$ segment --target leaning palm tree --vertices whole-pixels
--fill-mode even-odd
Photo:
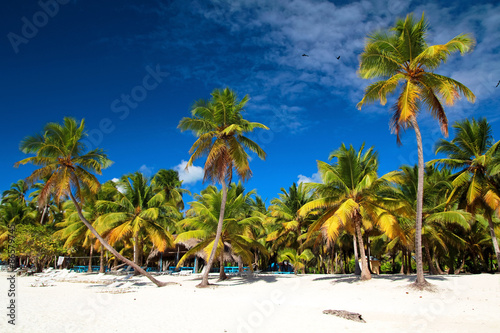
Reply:
[[[22,140],[20,148],[24,153],[36,155],[17,162],[15,166],[31,163],[41,167],[33,172],[26,180],[29,186],[41,179],[49,177],[38,198],[38,207],[44,207],[51,194],[56,201],[65,196],[69,196],[76,207],[78,215],[85,225],[106,249],[118,258],[146,276],[159,287],[167,284],[156,280],[153,276],[119,253],[100,235],[85,217],[82,210],[82,204],[85,199],[81,192],[83,188],[94,194],[98,192],[100,185],[94,173],[101,174],[101,170],[109,166],[111,162],[100,148],[86,152],[86,146],[82,141],[87,135],[84,129],[84,119],[78,124],[74,118],[65,117],[62,125],[58,123],[49,123],[45,125],[42,133],[29,136]]]
[[[245,105],[249,99],[246,95],[242,100],[238,101],[236,93],[228,88],[223,90],[216,89],[211,93],[212,97],[210,101],[201,100],[196,102],[192,108],[192,118],[182,118],[178,126],[182,131],[191,130],[198,138],[190,150],[191,156],[186,167],[192,166],[195,160],[205,155],[207,156],[204,168],[204,181],[209,180],[215,183],[221,183],[223,193],[217,231],[214,243],[219,244],[223,223],[225,206],[227,198],[227,184],[231,183],[234,171],[243,181],[249,179],[252,173],[249,167],[249,157],[245,148],[257,154],[261,159],[265,159],[266,154],[257,143],[243,135],[257,128],[268,129],[265,125],[244,119],[242,115]],[[208,275],[214,259],[218,245],[212,247],[200,287],[208,286]]]
[[[454,191],[450,194],[450,199],[458,199],[461,207],[474,214],[482,212],[487,220],[492,243],[498,264],[498,268],[500,272],[500,251],[493,221],[494,211],[500,211],[500,193],[499,184],[500,162],[499,147],[500,141],[494,142],[491,127],[485,118],[477,121],[473,118],[472,122],[468,120],[457,122],[452,126],[456,129],[455,139],[449,141],[442,139],[437,142],[435,152],[447,154],[446,158],[438,159],[428,162],[432,164],[441,164],[458,171],[453,177]]]
[[[384,207],[383,199],[377,195],[380,190],[386,187],[393,176],[392,172],[379,178],[377,174],[378,162],[376,153],[371,148],[364,152],[364,144],[357,152],[351,145],[348,149],[343,143],[340,148],[330,154],[330,159],[338,159],[332,165],[318,160],[318,168],[323,183],[310,183],[318,198],[311,201],[300,208],[299,215],[304,216],[320,209],[321,215],[309,228],[308,234],[314,235],[316,231],[321,230],[325,238],[330,242],[335,241],[343,229],[356,236],[360,251],[362,265],[361,280],[367,280],[371,278],[365,253],[362,231],[363,226],[367,228],[377,224],[391,239],[401,233],[395,217]]]
[[[418,112],[423,108],[427,108],[440,124],[442,132],[447,136],[448,130],[448,123],[443,104],[453,105],[462,93],[472,103],[475,99],[474,94],[465,86],[461,83],[448,77],[434,73],[440,64],[445,62],[450,54],[458,51],[462,54],[471,51],[475,43],[474,39],[468,34],[462,34],[441,45],[427,45],[426,36],[428,25],[423,16],[419,22],[415,21],[412,14],[408,14],[405,20],[399,19],[394,27],[387,32],[377,32],[369,36],[362,54],[359,71],[360,76],[365,79],[382,79],[367,86],[363,99],[357,105],[360,110],[363,105],[379,100],[382,105],[386,104],[388,96],[398,92],[399,96],[393,108],[394,112],[391,122],[392,131],[396,134],[398,144],[401,144],[400,137],[401,130],[412,127],[415,131],[417,141],[419,173],[415,242],[417,269],[417,278],[415,284],[418,288],[427,285],[423,273],[421,237],[423,192],[424,164],[421,134],[417,121]]]

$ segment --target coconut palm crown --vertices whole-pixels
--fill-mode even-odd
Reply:
[[[211,101],[200,100],[196,102],[192,108],[192,118],[182,118],[178,126],[182,131],[191,130],[198,138],[191,148],[190,152],[191,156],[186,166],[191,166],[195,160],[203,156],[207,156],[204,168],[204,180],[220,183],[224,181],[231,182],[234,169],[243,181],[249,179],[252,173],[249,167],[249,157],[245,148],[257,154],[261,159],[265,159],[266,154],[255,142],[244,136],[244,133],[252,132],[256,128],[268,129],[265,125],[244,119],[242,115],[245,105],[249,99],[247,95],[238,102],[236,93],[228,88],[223,90],[215,89],[212,93]]]
[[[394,113],[391,122],[391,127],[400,144],[400,130],[412,126],[412,121],[417,115],[421,108],[427,107],[431,113],[439,122],[443,133],[448,135],[448,123],[443,104],[452,105],[463,94],[470,102],[475,102],[475,96],[468,88],[454,79],[432,72],[446,61],[451,53],[460,52],[462,55],[472,50],[475,42],[470,34],[460,34],[444,44],[434,45],[428,45],[426,41],[428,25],[424,18],[424,13],[418,23],[410,13],[404,20],[399,19],[394,27],[387,32],[376,32],[368,37],[361,58],[359,73],[363,79],[381,79],[367,86],[363,99],[357,105],[359,109],[366,104],[378,101],[384,106],[387,102],[387,97],[399,91],[399,95],[393,109]]]
[[[49,177],[38,198],[39,206],[43,207],[51,193],[57,201],[64,195],[69,195],[69,191],[74,191],[77,198],[82,201],[81,188],[86,186],[93,194],[98,192],[100,185],[94,173],[98,174],[112,163],[102,149],[96,149],[86,152],[86,146],[81,140],[87,136],[84,130],[84,119],[78,124],[75,119],[66,117],[63,124],[51,123],[46,124],[42,133],[27,137],[21,141],[20,148],[24,153],[36,155],[17,162],[15,166],[31,163],[41,167],[33,172],[26,180],[27,184],[31,185],[44,178]]]

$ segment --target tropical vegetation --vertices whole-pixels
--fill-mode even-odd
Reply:
[[[84,143],[87,134],[84,121],[65,117],[62,123],[47,123],[40,133],[26,137],[20,144],[21,150],[30,156],[16,163],[16,167],[31,163],[37,169],[3,191],[0,204],[0,248],[3,261],[9,258],[9,245],[15,245],[16,265],[33,265],[38,272],[48,265],[57,266],[57,257],[65,257],[64,268],[86,264],[91,271],[98,259],[100,271],[115,270],[126,264],[159,286],[164,286],[149,271],[178,270],[187,266],[203,275],[200,286],[207,286],[212,266],[218,270],[220,279],[227,279],[226,265],[237,265],[237,273],[256,270],[286,273],[361,274],[361,280],[369,280],[375,271],[374,261],[379,261],[382,273],[417,274],[416,286],[425,286],[424,270],[431,274],[447,274],[491,272],[500,270],[500,251],[498,241],[500,234],[500,162],[499,141],[494,140],[491,127],[486,119],[465,119],[454,122],[452,140],[439,139],[435,147],[436,158],[425,165],[423,159],[422,140],[417,121],[419,113],[427,108],[437,120],[444,134],[448,135],[448,122],[443,105],[451,105],[462,95],[470,101],[474,101],[474,94],[460,82],[433,72],[454,52],[468,53],[475,43],[470,35],[459,35],[443,45],[428,45],[426,41],[427,24],[423,16],[418,21],[409,15],[388,31],[377,32],[369,36],[362,54],[359,72],[362,78],[379,80],[369,85],[358,107],[377,101],[384,105],[390,95],[397,95],[391,124],[399,143],[402,129],[413,128],[416,134],[419,160],[417,165],[403,165],[397,170],[379,176],[379,158],[376,148],[340,143],[334,145],[327,161],[316,161],[320,182],[285,184],[269,202],[260,197],[256,189],[246,190],[243,184],[252,177],[250,162],[254,156],[265,159],[267,153],[248,136],[254,131],[268,129],[266,125],[243,118],[249,96],[240,99],[230,88],[213,90],[210,100],[199,100],[191,107],[191,117],[181,118],[178,128],[182,131],[192,131],[196,139],[189,152],[188,168],[199,158],[204,158],[204,180],[209,183],[198,194],[187,191],[176,170],[162,169],[150,177],[138,171],[100,184],[97,176],[112,163],[102,149],[88,150]],[[185,202],[187,194],[193,199]]]

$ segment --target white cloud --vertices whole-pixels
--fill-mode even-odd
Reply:
[[[317,183],[321,183],[321,178],[319,172],[315,173],[310,177],[305,176],[301,174],[299,175],[298,176],[298,183],[312,183],[310,182]]]
[[[177,171],[179,174],[179,179],[184,182],[182,183],[185,184],[194,184],[199,181],[203,179],[204,173],[203,168],[198,166],[192,166],[187,169],[186,170],[187,162],[187,161],[182,160],[180,164],[179,164],[172,168]]]
[[[461,33],[471,32],[478,41],[475,51],[462,57],[454,53],[447,63],[439,68],[439,73],[454,78],[468,86],[477,96],[476,105],[461,101],[447,111],[451,122],[471,115],[480,107],[490,111],[485,116],[496,116],[495,108],[490,107],[498,90],[494,88],[500,77],[500,69],[497,65],[500,27],[500,4],[493,2],[478,2],[465,5],[464,2],[384,0],[367,1],[361,0],[341,4],[326,0],[242,0],[238,1],[214,0],[210,2],[194,1],[187,7],[184,1],[171,1],[172,5],[159,6],[157,13],[163,23],[154,33],[137,37],[139,42],[147,41],[158,49],[172,54],[171,49],[179,50],[190,57],[189,67],[179,62],[171,66],[172,79],[203,77],[205,82],[210,82],[210,87],[231,85],[233,89],[251,96],[251,110],[259,113],[259,121],[266,124],[285,118],[287,122],[276,124],[292,134],[312,127],[308,106],[328,110],[337,106],[341,100],[356,113],[355,105],[362,98],[365,87],[371,82],[358,78],[359,55],[362,51],[366,36],[377,29],[385,29],[393,25],[396,19],[412,11],[418,19],[423,11],[430,24],[428,36],[430,44],[442,44]],[[386,115],[394,99],[390,99],[387,105],[383,107],[376,103],[363,108],[362,113]],[[183,28],[191,23],[194,30]],[[236,43],[227,43],[228,38]],[[304,52],[310,57],[301,57]],[[205,33],[212,33],[208,39]],[[422,116],[429,117],[425,111]]]
[[[144,164],[139,168],[139,172],[140,172],[145,175],[145,176],[150,177],[153,175],[153,167],[149,167]]]
[[[117,185],[117,190],[122,193],[126,192],[125,191],[125,188],[124,187],[119,185],[118,187]],[[111,181],[115,183],[118,183],[119,181],[119,179],[117,178],[113,178]]]

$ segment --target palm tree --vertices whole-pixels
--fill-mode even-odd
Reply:
[[[184,204],[182,196],[184,193],[191,194],[188,190],[180,188],[183,182],[179,180],[179,176],[177,171],[170,169],[160,169],[153,178],[151,182],[154,187],[156,192],[163,190],[166,200],[172,200],[180,211],[184,209]]]
[[[148,278],[159,287],[167,284],[156,280],[153,276],[119,253],[98,233],[84,215],[81,206],[84,201],[81,189],[86,188],[92,193],[98,193],[100,185],[94,173],[101,174],[101,170],[109,166],[111,162],[100,148],[86,152],[86,147],[82,141],[87,135],[84,129],[84,119],[78,124],[75,119],[66,117],[63,124],[49,123],[45,125],[42,133],[24,138],[20,145],[20,149],[27,154],[35,154],[35,156],[29,157],[16,163],[15,167],[29,163],[42,167],[33,172],[26,180],[29,186],[42,178],[49,177],[38,198],[38,207],[44,207],[52,194],[57,202],[63,196],[69,196],[73,202],[80,218],[85,225],[100,242],[104,247],[122,261],[133,267]]]
[[[500,184],[498,176],[500,170],[499,141],[494,142],[491,127],[485,118],[478,121],[474,119],[472,121],[467,120],[456,122],[453,126],[456,130],[455,138],[450,141],[442,139],[437,142],[435,152],[447,154],[447,158],[437,159],[429,162],[429,164],[441,164],[458,171],[453,177],[454,191],[450,194],[450,199],[459,199],[459,205],[472,214],[483,212],[488,222],[493,249],[497,259],[498,268],[500,272],[500,251],[493,221],[494,211],[500,212]]]
[[[179,260],[178,267],[191,256],[201,251],[208,256],[216,247],[216,254],[220,259],[220,280],[225,279],[224,268],[224,256],[228,254],[238,258],[245,264],[250,265],[254,259],[252,249],[267,254],[265,248],[255,240],[253,233],[254,226],[259,223],[260,217],[253,213],[251,209],[251,196],[256,192],[252,191],[245,194],[242,185],[232,183],[228,189],[223,226],[219,242],[216,242],[218,223],[218,216],[220,216],[221,204],[223,194],[214,186],[210,186],[195,196],[196,201],[190,203],[191,207],[186,213],[187,217],[179,223],[186,231],[177,236],[176,242],[181,243],[194,238],[200,242],[192,248]]]
[[[163,191],[155,193],[153,187],[147,178],[140,171],[132,174],[122,176],[120,182],[114,186],[121,186],[122,191],[114,190],[115,194],[113,200],[99,200],[96,204],[97,208],[103,211],[107,212],[98,218],[98,224],[103,230],[107,230],[107,238],[112,246],[118,241],[131,238],[133,245],[134,261],[137,266],[141,265],[144,240],[149,240],[155,248],[162,252],[168,247],[173,246],[173,237],[167,229],[167,224],[173,220],[170,218],[180,214],[177,210],[177,201],[171,206],[167,200]]]
[[[7,190],[2,193],[2,197],[1,201],[6,202],[16,200],[20,202],[21,204],[26,205],[26,195],[29,189],[28,185],[27,184],[24,180],[20,180],[15,183],[12,183],[10,189]]]
[[[338,159],[333,165],[318,160],[318,168],[323,183],[310,183],[318,198],[304,205],[299,211],[299,216],[305,216],[312,211],[321,210],[322,214],[309,228],[309,234],[321,229],[325,237],[330,242],[334,242],[343,229],[355,235],[358,243],[361,256],[362,267],[361,280],[367,280],[371,278],[365,254],[364,244],[361,230],[362,226],[369,227],[374,224],[379,225],[382,231],[388,234],[391,239],[397,236],[400,232],[396,219],[382,206],[383,200],[376,193],[392,180],[392,172],[379,178],[377,174],[378,163],[377,154],[373,151],[373,147],[364,152],[364,143],[358,152],[351,146],[347,148],[343,143],[340,148],[330,154],[329,159]]]
[[[431,166],[425,168],[424,190],[426,194],[423,204],[422,221],[422,238],[427,260],[431,274],[436,274],[436,270],[432,261],[430,249],[432,245],[438,246],[443,250],[448,252],[446,239],[457,238],[452,229],[458,227],[464,230],[470,230],[471,215],[462,210],[456,209],[456,205],[450,205],[446,199],[452,189],[451,182],[449,181],[450,173],[447,169],[438,170]],[[409,220],[415,213],[418,189],[418,167],[402,166],[400,171],[394,179],[398,186],[394,191],[394,195],[399,207],[392,211],[401,218]]]
[[[306,263],[314,259],[314,255],[310,249],[306,249],[299,254],[295,249],[287,248],[280,252],[278,259],[281,262],[287,260],[294,268],[294,273],[297,274],[299,269],[305,270]]]
[[[305,188],[305,184],[301,183],[297,186],[294,182],[288,191],[282,188],[278,198],[272,200],[269,209],[275,226],[273,231],[267,235],[266,241],[272,242],[274,251],[279,246],[285,245],[294,249],[300,254],[303,249],[303,230],[307,230],[307,228],[311,222],[310,217],[299,216],[298,212],[301,207],[312,200],[311,192]]]
[[[215,243],[218,244],[222,230],[227,193],[227,184],[231,183],[234,170],[243,181],[249,179],[252,173],[249,167],[249,157],[245,148],[257,154],[261,159],[265,159],[266,154],[256,143],[243,135],[246,133],[251,132],[256,128],[269,129],[260,123],[247,121],[243,117],[244,107],[249,99],[247,95],[239,102],[236,93],[227,88],[223,90],[216,89],[211,93],[212,97],[210,101],[201,100],[196,102],[192,108],[192,118],[182,118],[178,126],[182,131],[191,130],[198,138],[190,150],[191,156],[186,167],[192,166],[194,161],[202,156],[208,155],[204,166],[204,181],[209,180],[215,183],[221,183],[223,193]],[[206,287],[208,283],[208,275],[214,259],[217,246],[214,246],[209,257],[200,287]]]
[[[420,21],[416,22],[410,13],[404,20],[399,19],[394,27],[387,32],[377,32],[369,36],[366,42],[364,51],[361,55],[359,73],[363,79],[382,79],[367,86],[363,99],[357,105],[359,109],[366,104],[379,100],[382,105],[386,104],[388,96],[399,90],[399,95],[393,108],[394,112],[391,122],[392,131],[397,135],[397,143],[401,144],[400,137],[401,129],[412,127],[415,131],[418,149],[419,178],[416,217],[415,247],[416,251],[417,273],[416,286],[422,288],[427,284],[423,274],[421,234],[422,218],[424,164],[421,134],[417,121],[417,117],[421,108],[427,107],[440,124],[442,132],[447,136],[448,130],[448,123],[443,104],[453,105],[462,93],[472,103],[475,99],[474,94],[460,82],[433,72],[441,63],[445,62],[450,54],[458,51],[462,54],[471,51],[475,43],[472,37],[466,34],[462,34],[452,39],[445,44],[429,46],[426,41],[426,35],[428,27],[423,14]]]

